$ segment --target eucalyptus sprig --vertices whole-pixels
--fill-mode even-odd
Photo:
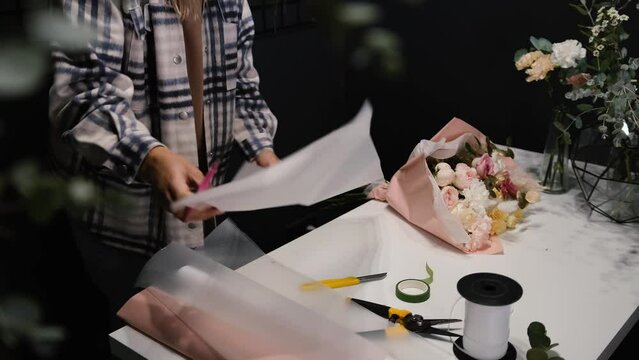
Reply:
[[[564,360],[563,358],[552,353],[550,353],[550,350],[558,345],[558,343],[552,343],[549,337],[547,336],[545,326],[541,323],[536,321],[530,323],[528,327],[527,332],[531,348],[526,352],[526,360]]]

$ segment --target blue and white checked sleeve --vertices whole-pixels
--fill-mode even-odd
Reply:
[[[262,97],[259,91],[259,76],[253,64],[252,47],[255,29],[250,9],[247,1],[243,0],[242,14],[238,28],[238,68],[236,98],[236,119],[234,119],[234,137],[249,160],[253,160],[261,150],[273,147],[273,139],[277,126],[277,120]]]
[[[65,15],[75,24],[87,25],[94,30],[96,35],[86,51],[81,54],[67,54],[56,50],[53,55],[55,67],[54,81],[50,94],[50,114],[56,133],[64,143],[68,144],[93,166],[108,169],[128,183],[133,182],[141,164],[147,154],[153,147],[161,145],[150,133],[146,126],[136,118],[130,108],[134,89],[132,80],[120,72],[123,54],[124,34],[124,24],[118,1],[106,0],[63,0]]]

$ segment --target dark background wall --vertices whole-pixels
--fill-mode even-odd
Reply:
[[[540,0],[536,2],[483,0],[426,0],[411,8],[398,1],[377,1],[384,11],[380,25],[394,31],[401,38],[405,64],[403,75],[388,77],[373,64],[369,68],[359,69],[350,65],[350,51],[357,43],[357,33],[346,32],[346,48],[337,48],[334,37],[329,36],[327,19],[307,13],[301,18],[278,22],[309,1],[291,2],[287,15],[278,15],[270,10],[256,21],[263,30],[256,38],[254,49],[255,63],[261,76],[261,91],[280,121],[275,150],[284,157],[351,119],[366,97],[371,100],[374,110],[371,134],[378,150],[386,178],[390,178],[396,169],[401,166],[416,143],[431,136],[451,118],[457,116],[479,128],[500,144],[510,137],[514,146],[541,152],[549,117],[550,104],[540,83],[527,84],[523,73],[516,71],[513,64],[513,54],[518,48],[527,47],[529,35],[544,36],[555,43],[571,37],[585,42],[574,24],[584,21],[564,1]],[[107,322],[94,310],[80,314],[77,310],[87,304],[99,304],[101,300],[84,274],[67,228],[61,219],[44,226],[33,226],[23,220],[2,216],[4,221],[20,224],[24,230],[15,240],[3,244],[0,260],[0,296],[10,290],[31,294],[43,303],[47,322],[67,326],[70,336],[63,349],[63,359],[105,350],[99,331]],[[0,172],[24,156],[43,157],[45,152],[47,91],[44,86],[33,95],[14,101],[3,101],[0,113]],[[247,213],[229,214],[266,252],[272,250],[349,209],[349,205],[329,212],[320,212],[317,207],[290,206]],[[0,21],[3,37],[19,30],[20,20],[16,7],[19,1],[4,1],[0,1]],[[634,36],[639,36],[639,24],[637,11],[631,11],[631,21],[625,29]],[[630,55],[639,56],[639,42],[633,36],[627,43]],[[622,347],[638,337],[636,328]],[[257,6],[263,1],[250,1]]]

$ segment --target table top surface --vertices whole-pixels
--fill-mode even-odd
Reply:
[[[240,273],[268,287],[276,282],[264,269],[267,262],[274,260],[299,273],[314,279],[330,278],[388,272],[386,279],[333,290],[346,297],[353,297],[410,310],[429,318],[464,317],[464,301],[454,305],[460,297],[456,287],[458,280],[470,273],[489,272],[505,275],[517,281],[523,288],[523,297],[514,304],[510,324],[510,341],[518,351],[518,358],[524,359],[529,346],[526,332],[529,322],[539,321],[545,324],[548,336],[558,344],[556,351],[565,359],[581,359],[608,358],[639,316],[639,224],[617,224],[589,210],[578,187],[563,194],[542,196],[542,201],[526,209],[527,215],[517,228],[502,235],[504,255],[467,255],[432,235],[410,224],[385,203],[370,201],[359,207],[238,269]],[[113,340],[147,358],[182,359],[179,355],[129,327],[124,327],[110,334]],[[386,343],[384,339],[371,339],[388,349],[395,358],[416,358],[454,359],[451,342],[433,339],[419,338],[405,355]],[[395,284],[404,278],[425,278],[425,262],[435,271],[430,300],[417,304],[404,303],[394,296]],[[516,155],[519,163],[534,166],[540,162],[540,154],[517,150]]]

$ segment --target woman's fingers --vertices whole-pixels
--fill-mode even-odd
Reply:
[[[185,218],[182,220],[185,222],[206,220],[218,215],[222,214],[222,211],[214,207],[209,207],[202,210],[191,209],[191,211],[185,214]]]

